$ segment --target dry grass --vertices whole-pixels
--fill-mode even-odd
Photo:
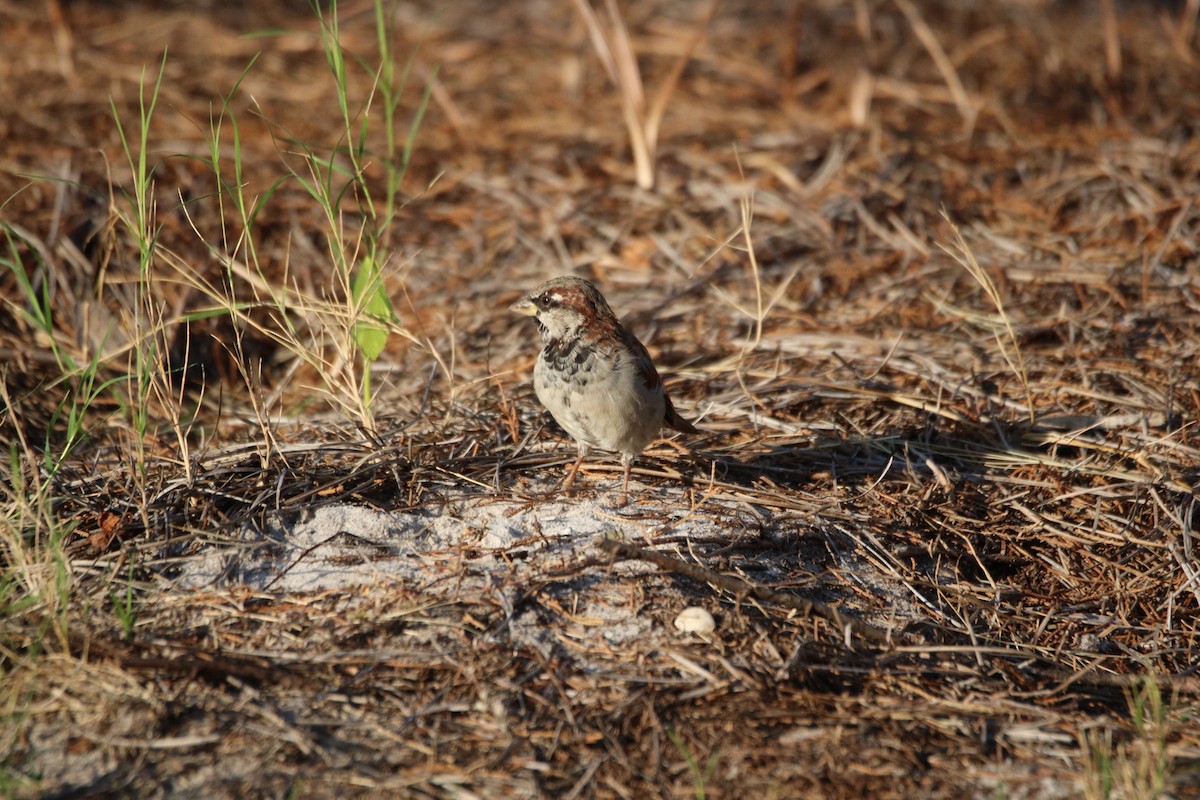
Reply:
[[[366,409],[350,333],[360,313],[337,252],[361,256],[364,187],[378,198],[389,180],[377,138],[351,160],[316,22],[296,1],[245,10],[195,4],[1,3],[0,217],[11,234],[0,273],[3,475],[0,792],[18,796],[341,795],[624,797],[1184,797],[1199,791],[1200,565],[1194,531],[1200,475],[1200,237],[1196,3],[721,3],[706,24],[691,3],[620,5],[636,80],[667,89],[651,138],[654,190],[637,189],[626,98],[609,83],[572,3],[405,5],[396,10],[397,57],[414,59],[398,108],[412,114],[428,87],[431,102],[379,252],[395,318]],[[277,514],[337,502],[452,512],[506,498],[541,502],[570,449],[543,450],[551,435],[529,388],[532,332],[503,311],[524,287],[567,270],[594,278],[655,354],[676,400],[708,432],[680,448],[660,446],[637,466],[644,494],[678,504],[645,524],[662,527],[711,511],[745,521],[700,540],[663,534],[639,543],[695,570],[616,570],[598,549],[549,565],[532,584],[449,590],[471,567],[470,545],[446,556],[438,590],[390,584],[309,595],[231,588],[184,592],[171,583],[181,562]],[[164,47],[169,47],[147,154],[155,170],[143,240],[127,221],[135,188],[108,102],[128,127]],[[610,643],[576,604],[602,587],[654,622],[657,636]],[[312,152],[362,167],[363,184],[323,208],[289,176],[314,168]],[[340,37],[369,66],[376,41],[371,4],[342,3]],[[716,610],[720,627],[709,642],[673,636],[674,614],[697,603]],[[376,72],[356,65],[347,75],[354,104],[377,92]],[[237,119],[221,129],[222,176],[209,160],[214,108]],[[603,498],[613,473],[599,463],[581,490]],[[888,633],[884,642],[848,634],[840,614]],[[53,312],[40,327],[18,273]]]

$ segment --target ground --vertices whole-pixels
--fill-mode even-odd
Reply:
[[[3,524],[0,528],[0,791],[10,796],[865,797],[1185,797],[1200,794],[1197,488],[1200,484],[1200,160],[1197,2],[871,0],[790,2],[502,3],[107,2],[0,2],[0,165]],[[653,355],[678,409],[702,431],[657,442],[636,462],[630,502],[620,504],[620,462],[598,453],[568,494],[559,487],[575,448],[532,395],[537,329],[506,306],[538,282],[564,272],[591,278]],[[714,615],[712,633],[681,632],[674,622],[690,606]]]

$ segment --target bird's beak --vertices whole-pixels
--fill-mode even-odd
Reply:
[[[528,316],[536,316],[537,312],[537,308],[528,295],[522,297],[509,306],[509,311]]]

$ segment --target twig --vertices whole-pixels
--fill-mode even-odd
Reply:
[[[1114,81],[1120,77],[1122,63],[1120,48],[1119,23],[1113,0],[1101,0],[1100,4],[1103,21],[1105,49],[1106,70],[1108,78]]]
[[[184,674],[203,678],[219,685],[231,677],[251,682],[267,684],[294,685],[303,680],[293,668],[267,657],[224,653],[174,642],[162,645],[146,642],[122,642],[106,637],[89,637],[72,633],[70,637],[70,652],[78,657],[114,661],[126,670],[149,670],[159,674]]]
[[[909,0],[895,0],[896,4],[907,19],[919,40],[929,54],[942,77],[953,101],[963,119],[968,130],[973,127],[976,112],[952,62],[933,31],[922,17],[914,4]]]
[[[575,0],[575,4],[586,24],[593,47],[610,79],[618,88],[621,97],[623,114],[635,163],[637,185],[643,189],[653,189],[658,133],[667,103],[699,43],[703,38],[719,3],[715,0],[709,3],[667,77],[659,89],[648,111],[646,105],[644,85],[627,27],[614,0],[605,0],[610,32],[606,32],[588,0]]]

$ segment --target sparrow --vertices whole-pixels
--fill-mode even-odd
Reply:
[[[565,275],[545,282],[510,306],[510,311],[536,318],[544,346],[534,368],[535,394],[563,429],[576,440],[579,455],[562,484],[569,490],[582,463],[594,448],[619,453],[624,470],[622,502],[627,502],[631,463],[666,426],[685,433],[699,432],[676,412],[650,356],[643,344],[621,324],[600,292],[590,281]]]

